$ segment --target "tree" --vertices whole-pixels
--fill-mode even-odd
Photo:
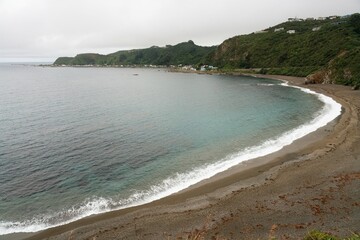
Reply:
[[[358,13],[351,15],[350,19],[349,20],[350,25],[351,25],[356,33],[360,34],[360,14]]]

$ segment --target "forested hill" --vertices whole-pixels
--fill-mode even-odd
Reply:
[[[191,65],[198,64],[204,61],[209,54],[214,51],[216,47],[204,47],[196,45],[192,40],[178,44],[173,46],[168,44],[166,47],[159,47],[155,46],[144,49],[140,49],[120,51],[107,55],[103,55],[91,53],[79,54],[74,57],[59,57],[54,63],[54,65],[110,65],[108,66],[117,65],[167,65],[165,66],[182,64],[185,65]]]
[[[317,73],[309,79],[313,81],[322,81],[319,79],[324,79],[328,82],[335,82],[349,85],[360,84],[360,14],[352,14],[354,15],[339,17],[332,17],[317,19],[294,19],[264,30],[247,35],[237,36],[224,41],[209,57],[208,60],[212,65],[225,69],[237,69],[256,68],[263,73],[302,76],[307,76],[310,74]]]

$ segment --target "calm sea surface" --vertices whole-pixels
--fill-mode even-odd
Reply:
[[[0,69],[0,234],[23,231],[35,231],[74,220],[92,214],[144,203],[166,196],[251,157],[247,155],[253,150],[260,151],[271,140],[313,120],[325,105],[316,95],[306,93],[299,89],[284,86],[278,81],[244,77],[174,73],[156,69],[84,68],[50,68],[1,64]]]

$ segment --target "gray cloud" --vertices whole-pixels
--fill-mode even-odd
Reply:
[[[284,21],[289,17],[313,17],[335,15],[344,15],[360,11],[360,0],[234,0],[212,1],[198,0],[194,1],[186,0],[179,1],[171,0],[102,0],[0,0],[0,58],[25,57],[43,57],[72,56],[80,52],[91,52],[108,53],[122,49],[141,48],[156,45],[174,44],[192,39],[199,45],[215,45],[232,36],[249,33],[271,26]]]

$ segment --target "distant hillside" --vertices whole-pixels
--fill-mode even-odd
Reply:
[[[151,65],[177,65],[181,64],[186,65],[193,65],[202,63],[209,54],[210,52],[214,51],[216,47],[206,47],[198,46],[192,41],[188,41],[173,46],[169,45],[165,47],[160,47],[154,46],[150,48],[121,51],[106,55],[95,54],[93,53],[79,54],[73,58],[69,57],[59,57],[54,63],[54,65]]]
[[[262,31],[246,35],[236,36],[226,40],[217,47],[203,47],[195,45],[192,41],[184,42],[174,46],[158,47],[125,51],[121,51],[107,55],[93,54],[79,54],[73,58],[67,57],[59,57],[53,65],[164,65],[192,65],[209,64],[215,66],[224,71],[233,71],[237,69],[251,69],[263,73],[308,77],[308,82],[326,82],[360,86],[360,13],[341,17],[332,17],[317,19],[293,19]]]
[[[350,16],[326,18],[321,20],[310,19],[306,20],[292,19],[296,21],[289,21],[256,33],[233,37],[223,42],[208,58],[208,62],[223,69],[254,68],[261,69],[261,73],[301,76],[305,76],[321,70],[318,76],[325,75],[329,76],[328,82],[333,82],[351,85],[360,84],[360,50],[360,14],[355,14]]]

